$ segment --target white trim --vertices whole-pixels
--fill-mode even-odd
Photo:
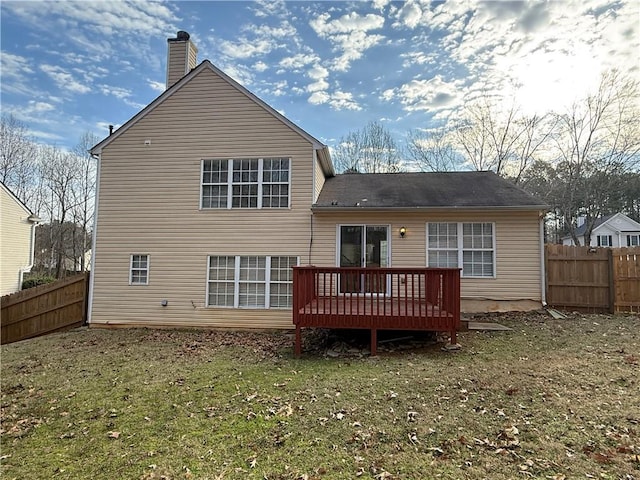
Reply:
[[[149,285],[150,281],[150,255],[142,253],[134,253],[130,255],[129,272],[129,286],[144,286]],[[133,264],[133,260],[134,256],[146,257],[146,269],[140,268],[136,268],[136,271],[146,271],[145,282],[143,283],[133,282],[133,271],[134,269]]]
[[[546,276],[545,253],[544,237],[545,223],[545,215],[541,214],[539,222],[539,237],[540,259],[541,290],[541,302],[543,307],[547,305],[546,298]]]
[[[233,308],[239,308],[239,289],[240,267],[240,255],[235,255],[234,258],[234,304]]]
[[[89,277],[89,286],[87,312],[87,324],[91,324],[92,316],[94,294],[96,265],[96,253],[97,255],[96,247],[98,223],[100,182],[101,162],[101,155],[95,155],[91,154],[96,160],[97,164],[96,173],[96,188],[94,202],[94,212],[92,238],[91,270]]]

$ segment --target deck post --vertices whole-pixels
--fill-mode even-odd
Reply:
[[[298,358],[301,354],[301,327],[298,325],[296,325],[295,340],[295,354]]]
[[[377,331],[374,327],[371,330],[371,343],[370,348],[371,356],[376,356],[377,354]]]
[[[450,333],[450,342],[452,345],[456,345],[457,343],[457,335],[456,328],[453,328]]]

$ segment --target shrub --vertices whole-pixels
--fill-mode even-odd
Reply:
[[[54,277],[46,275],[42,275],[40,276],[32,277],[23,281],[22,286],[22,290],[27,289],[46,284],[56,281]]]

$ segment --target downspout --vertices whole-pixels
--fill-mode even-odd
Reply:
[[[30,272],[34,265],[35,259],[35,229],[37,225],[41,220],[40,218],[35,215],[30,215],[27,220],[31,223],[30,247],[29,250],[29,264],[19,270],[19,289],[22,290],[22,286],[24,277],[24,274]]]
[[[540,241],[540,261],[541,283],[541,296],[542,306],[545,307],[547,306],[546,297],[546,279],[545,256],[544,231],[544,221],[545,215],[543,212],[540,216],[539,243]]]
[[[92,244],[91,267],[91,271],[89,277],[89,288],[87,306],[87,324],[90,325],[91,321],[93,301],[94,283],[95,274],[96,256],[97,221],[98,217],[99,190],[100,186],[100,181],[101,159],[100,154],[96,155],[97,154],[90,153],[93,158],[97,160],[96,177],[96,187],[94,205],[94,217],[93,221]]]
[[[319,160],[318,157],[318,152],[316,148],[313,148],[313,155],[312,176],[311,195],[312,195],[311,202],[312,206],[316,201],[316,166]],[[310,220],[310,236],[308,254],[308,265],[311,265],[312,246],[313,240],[313,211],[311,211]]]

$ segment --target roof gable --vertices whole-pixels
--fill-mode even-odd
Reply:
[[[593,230],[594,233],[600,228],[605,226],[615,231],[640,231],[640,224],[624,214],[620,213],[616,213],[605,217],[599,218],[596,223]],[[584,231],[580,234],[583,235]]]
[[[29,217],[34,217],[29,221],[39,221],[39,218],[35,216],[31,210],[7,187],[4,183],[0,181],[0,186],[14,202],[20,206],[25,212]]]
[[[184,77],[169,88],[109,136],[90,149],[91,154],[100,154],[103,149],[138,122],[162,104],[204,70],[208,69],[217,75],[235,89],[266,111],[277,120],[281,122],[311,143],[314,149],[318,151],[321,164],[326,175],[331,176],[335,174],[330,158],[328,147],[288,119],[215,66],[209,60],[205,60],[188,73]]]
[[[362,174],[343,174],[327,180],[314,207],[315,210],[356,209],[435,209],[465,209],[488,208],[540,210],[548,209],[545,204],[516,185],[491,172],[433,172],[429,173]]]

